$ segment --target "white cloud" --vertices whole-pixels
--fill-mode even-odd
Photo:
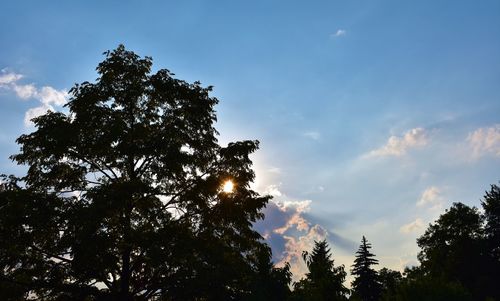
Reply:
[[[443,205],[444,201],[444,199],[441,194],[441,190],[434,186],[432,186],[425,189],[420,198],[417,202],[416,205],[419,207],[430,207],[430,209],[441,209]]]
[[[49,111],[54,111],[54,109],[50,106],[46,106],[42,105],[37,107],[31,108],[25,113],[24,122],[25,126],[28,127],[33,125],[32,120],[31,122],[32,119],[45,114]]]
[[[314,131],[311,131],[303,133],[303,136],[314,140],[319,140],[321,136],[322,135],[318,132]]]
[[[28,127],[32,125],[31,119],[44,114],[48,111],[54,111],[54,106],[63,106],[67,101],[68,95],[67,91],[54,89],[53,87],[45,86],[39,89],[33,84],[18,84],[18,81],[23,78],[23,75],[7,71],[7,69],[2,69],[0,73],[0,88],[14,91],[19,98],[23,99],[36,98],[40,103],[40,105],[30,109],[25,113],[24,122],[25,126]]]
[[[336,38],[338,37],[345,36],[347,33],[345,29],[338,29],[336,32],[330,35],[332,38]]]
[[[491,154],[495,156],[500,157],[500,124],[487,128],[480,128],[469,134],[467,140],[469,145],[472,149],[472,157],[476,159],[487,154]]]
[[[0,73],[0,86],[8,85],[14,83],[23,77],[21,74],[17,74],[12,72],[8,72],[7,69],[2,69]]]
[[[37,93],[37,91],[36,87],[32,84],[24,85],[20,85],[14,84],[12,88],[13,88],[17,95],[19,97],[22,99],[26,99],[34,97]]]
[[[397,156],[401,156],[407,153],[408,150],[412,148],[422,147],[428,144],[428,138],[425,129],[421,128],[415,128],[408,131],[402,136],[391,136],[385,145],[368,153],[365,157]]]
[[[37,92],[37,96],[43,104],[48,105],[55,104],[53,105],[61,106],[65,104],[67,100],[68,94],[65,90],[57,90],[49,86],[44,86]]]
[[[415,232],[419,231],[424,228],[425,225],[422,219],[421,218],[417,218],[416,220],[410,223],[404,225],[400,227],[400,232],[403,233],[407,234],[408,233]]]
[[[283,195],[279,189],[279,185],[270,184],[266,189],[264,193],[270,195],[274,197],[279,197]]]

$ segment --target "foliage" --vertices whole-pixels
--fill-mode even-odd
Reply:
[[[289,300],[291,293],[289,285],[291,281],[292,274],[290,270],[290,266],[287,262],[283,267],[276,267],[272,265],[271,258],[272,256],[270,247],[263,246],[260,252],[257,253],[258,258],[256,258],[257,266],[257,272],[253,277],[250,288],[250,292],[243,300],[247,301],[256,300],[254,301],[273,300]]]
[[[458,283],[471,292],[475,299],[480,300],[484,299],[489,293],[483,289],[488,286],[490,279],[484,272],[488,270],[488,259],[484,251],[485,246],[484,241],[483,220],[477,208],[473,207],[469,207],[461,203],[454,203],[435,223],[431,224],[424,234],[416,241],[422,249],[418,256],[427,277],[431,279],[442,279],[449,282]]]
[[[378,264],[378,260],[374,258],[376,256],[370,252],[371,244],[367,242],[366,238],[363,235],[360,247],[356,253],[356,257],[352,269],[350,273],[356,277],[352,283],[353,297],[359,297],[362,301],[376,300],[380,297],[381,291],[381,284],[379,283],[378,274],[371,266]]]
[[[161,299],[166,300],[226,300],[248,295],[251,280],[262,262],[255,261],[263,247],[260,235],[252,229],[252,223],[263,216],[260,211],[270,198],[260,196],[248,187],[254,176],[249,155],[258,148],[258,141],[240,141],[222,147],[218,145],[214,126],[216,98],[209,96],[212,87],[203,88],[198,81],[192,84],[174,78],[172,73],[164,68],[151,74],[152,58],[142,58],[120,45],[116,50],[105,52],[106,59],[97,66],[99,77],[95,83],[85,82],[72,87],[68,113],[50,112],[33,120],[37,131],[17,138],[22,150],[11,159],[28,167],[27,175],[19,179],[12,178],[3,183],[0,195],[0,248],[2,275],[2,294],[13,285],[24,288],[18,295],[34,294],[46,300],[117,298],[121,300]],[[230,178],[237,186],[231,194],[220,190],[221,183]]]
[[[380,283],[381,287],[381,293],[384,294],[388,294],[394,291],[400,285],[403,280],[403,278],[401,272],[392,270],[385,268],[383,268],[378,271],[378,279]]]
[[[334,261],[331,257],[330,250],[327,243],[325,239],[322,241],[316,241],[311,254],[307,252],[303,252],[303,258],[308,268],[309,272],[305,275],[306,277],[302,279],[294,285],[294,296],[295,300],[312,300],[316,301],[329,300],[345,300],[348,289],[343,285],[346,275],[343,265],[336,267],[334,265]]]
[[[488,245],[488,247],[491,251],[492,256],[496,261],[500,263],[500,187],[496,185],[491,185],[490,191],[486,191],[486,193],[482,202],[482,206],[484,210],[484,215],[486,222],[485,229],[485,233]]]

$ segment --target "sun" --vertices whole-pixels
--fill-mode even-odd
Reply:
[[[234,183],[230,180],[226,180],[223,185],[223,189],[222,187],[223,192],[228,193],[232,193],[234,189]]]

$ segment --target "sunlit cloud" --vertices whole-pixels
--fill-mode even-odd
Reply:
[[[280,190],[278,185],[277,185],[272,184],[268,186],[265,191],[264,194],[270,195],[274,197],[278,197],[282,196],[282,194]]]
[[[420,218],[416,218],[414,221],[404,225],[400,227],[400,232],[405,234],[413,232],[417,232],[421,230],[425,227],[425,225],[424,221]]]
[[[406,154],[409,149],[422,147],[428,145],[428,136],[426,130],[422,128],[415,128],[408,131],[402,136],[390,136],[386,144],[379,148],[371,151],[363,157],[372,157],[395,156],[401,156]]]
[[[297,237],[285,235],[284,237],[286,241],[285,246],[285,255],[282,259],[277,265],[282,265],[287,262],[290,263],[292,274],[293,272],[293,280],[296,281],[301,279],[302,277],[308,270],[302,258],[302,251],[310,251],[314,248],[315,241],[319,241],[327,239],[328,233],[326,229],[319,225],[314,225],[305,232],[304,234]]]
[[[441,209],[444,203],[444,199],[441,194],[442,194],[441,191],[438,187],[432,186],[424,190],[419,200],[417,201],[416,206],[419,207],[427,207],[434,210],[435,209]]]
[[[8,71],[8,69],[2,69],[0,73],[0,88],[13,91],[16,95],[18,97],[24,100],[33,98],[38,100],[41,104],[37,107],[31,108],[25,113],[24,122],[25,126],[28,127],[32,126],[32,119],[44,114],[48,111],[53,111],[55,110],[54,106],[62,106],[67,102],[68,94],[66,90],[58,90],[49,86],[43,86],[42,88],[38,88],[33,84],[20,84],[17,82],[24,77],[23,75]]]
[[[496,126],[480,128],[469,134],[467,138],[469,145],[472,149],[472,157],[475,159],[488,155],[492,155],[500,158],[500,124],[494,125]]]

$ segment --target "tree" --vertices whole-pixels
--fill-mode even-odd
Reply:
[[[486,192],[484,199],[481,203],[484,210],[484,215],[486,222],[485,229],[485,233],[489,249],[491,250],[491,254],[494,259],[500,264],[500,187],[496,185],[491,185],[491,190]]]
[[[484,281],[483,290],[488,292],[488,296],[500,301],[500,291],[497,283],[494,279],[500,279],[500,187],[496,185],[491,185],[491,189],[485,193],[484,199],[481,203],[484,210],[485,227],[484,231],[485,237],[485,247],[484,247],[488,262],[484,270],[485,278],[489,281]]]
[[[257,263],[257,272],[251,282],[250,293],[243,299],[246,301],[283,300],[288,300],[291,294],[289,285],[291,281],[292,275],[289,264],[287,263],[282,267],[274,267],[271,261],[272,254],[271,249],[267,246],[263,246],[260,252],[255,254],[259,257],[255,260]]]
[[[417,243],[422,250],[418,255],[422,270],[430,281],[443,281],[460,284],[471,293],[475,300],[484,300],[488,295],[488,287],[491,280],[485,271],[488,271],[488,258],[485,251],[483,220],[477,208],[468,206],[461,203],[454,203],[445,213],[441,215],[435,223],[431,224],[422,236],[417,239]]]
[[[71,98],[67,106],[69,113],[49,112],[33,120],[37,130],[16,140],[21,146],[20,153],[10,157],[15,161],[28,167],[26,177],[5,179],[0,194],[0,246],[3,281],[25,289],[21,294],[33,294],[45,300],[77,299],[81,300],[108,299],[133,300],[157,299],[168,300],[229,300],[249,294],[250,280],[256,272],[255,253],[263,248],[261,236],[253,230],[252,223],[262,217],[261,210],[270,198],[250,190],[249,183],[255,178],[248,155],[258,149],[258,141],[231,142],[226,148],[218,145],[214,126],[216,98],[210,96],[211,87],[203,88],[199,82],[191,84],[174,78],[172,73],[164,68],[151,74],[152,58],[142,58],[121,46],[105,53],[106,59],[97,66],[99,77],[95,83],[86,82],[76,85],[70,90]],[[224,192],[220,185],[229,179],[236,186],[232,192]]]
[[[352,268],[351,273],[355,278],[352,284],[353,296],[361,298],[363,301],[376,300],[380,297],[381,291],[381,285],[378,279],[378,273],[370,266],[378,264],[378,260],[374,258],[374,254],[370,253],[371,244],[367,242],[366,238],[363,235],[360,247],[356,253],[357,254]]]
[[[296,299],[301,300],[312,300],[316,301],[329,300],[344,300],[348,290],[343,283],[345,281],[346,273],[343,265],[336,267],[334,265],[334,261],[331,256],[327,241],[323,240],[318,242],[316,240],[311,255],[307,251],[303,252],[303,258],[308,268],[309,272],[305,275],[306,277],[294,284],[294,294]]]
[[[378,279],[380,283],[381,287],[381,291],[383,295],[385,294],[389,294],[395,290],[401,283],[403,279],[401,273],[401,272],[388,269],[384,267],[378,271]]]

